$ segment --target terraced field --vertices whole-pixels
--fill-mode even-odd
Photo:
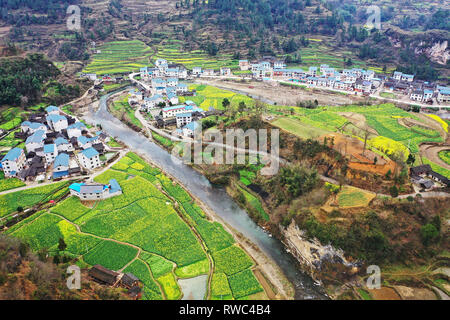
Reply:
[[[140,68],[146,66],[151,65],[151,57],[154,52],[151,48],[144,43],[138,40],[134,40],[130,41],[116,41],[107,43],[97,48],[101,52],[94,55],[92,60],[83,71],[85,73],[95,73],[98,75],[125,73],[129,73],[135,71],[139,71]]]
[[[377,135],[372,134],[369,144],[389,155],[399,152],[404,152],[406,157],[409,153],[408,148],[411,153],[418,153],[420,144],[424,142],[443,142],[443,139],[438,132],[430,128],[426,129],[417,127],[407,128],[399,123],[399,119],[404,118],[408,118],[423,123],[423,127],[428,127],[421,119],[412,113],[409,113],[390,104],[380,104],[382,105],[368,106],[320,107],[315,109],[293,108],[295,114],[277,119],[273,124],[287,131],[297,135],[303,138],[316,138],[321,133],[316,130],[321,130],[334,132],[339,131],[343,128],[344,132],[351,135],[355,134],[354,130],[346,131],[345,125],[349,123],[349,120],[338,113],[347,113],[361,115],[365,118],[365,122],[367,126],[375,131]]]
[[[58,253],[58,240],[62,237],[68,246],[64,253],[77,259],[79,264],[84,266],[98,264],[114,270],[123,270],[131,272],[140,278],[145,285],[143,299],[181,299],[182,293],[177,280],[183,278],[190,278],[206,274],[221,274],[212,278],[209,296],[214,299],[241,299],[263,290],[252,271],[254,262],[235,242],[233,237],[219,223],[209,221],[204,213],[185,190],[135,154],[129,153],[109,170],[96,178],[96,182],[105,182],[113,178],[117,179],[123,190],[123,195],[96,203],[92,208],[84,206],[77,198],[71,197],[48,210],[33,215],[9,229],[7,233],[25,240],[35,251],[46,247],[51,254]],[[24,193],[13,194],[9,198],[16,199]]]
[[[217,70],[223,67],[228,67],[233,70],[237,70],[239,65],[238,60],[233,60],[231,54],[223,54],[213,58],[203,51],[197,50],[189,52],[185,52],[177,42],[170,42],[165,44],[164,44],[157,47],[157,54],[155,55],[155,59],[160,58],[168,60],[169,62],[183,64],[187,69],[192,70],[193,67],[201,67],[204,69],[213,69]]]

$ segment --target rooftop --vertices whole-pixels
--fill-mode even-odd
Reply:
[[[82,154],[89,159],[93,158],[94,157],[99,155],[99,154],[95,149],[91,147],[92,148],[89,148],[85,150],[81,151]]]
[[[5,155],[1,161],[1,162],[8,161],[14,161],[18,159],[22,153],[23,151],[23,149],[18,148],[14,148],[10,150],[9,151],[6,155]]]
[[[64,153],[60,153],[55,159],[54,166],[55,168],[61,166],[68,167],[69,165],[69,160],[70,158],[68,154]]]

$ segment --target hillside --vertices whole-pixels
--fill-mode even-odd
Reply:
[[[88,280],[86,274],[82,273],[82,289],[75,291],[68,290],[65,285],[66,281],[66,268],[70,265],[66,263],[64,258],[62,264],[55,258],[50,258],[46,257],[46,253],[44,249],[36,253],[31,251],[28,245],[14,238],[2,235],[0,235],[0,300],[30,300],[34,299],[47,300],[124,300],[129,299],[125,293],[120,289],[116,289],[106,288],[98,284]]]
[[[399,68],[404,71],[413,72],[424,79],[435,80],[438,76],[444,79],[448,77],[447,62],[450,54],[448,49],[449,27],[445,18],[450,7],[438,1],[428,1],[425,6],[419,1],[395,1],[375,0],[361,6],[356,0],[334,1],[302,0],[283,1],[279,0],[240,1],[180,1],[112,0],[97,2],[90,0],[57,2],[63,5],[78,4],[82,7],[82,29],[78,32],[67,31],[62,9],[51,15],[45,25],[40,19],[20,18],[23,12],[43,14],[23,3],[19,8],[10,10],[8,15],[1,15],[0,38],[5,42],[12,41],[29,50],[44,51],[53,58],[63,60],[88,60],[93,40],[96,45],[105,41],[139,39],[153,47],[157,45],[176,45],[176,49],[182,51],[202,50],[211,56],[231,55],[252,58],[268,54],[286,55],[291,62],[301,65],[326,63],[340,67],[350,65],[379,67],[379,71]],[[367,5],[378,5],[381,10],[382,31],[372,31],[364,28],[368,18]]]

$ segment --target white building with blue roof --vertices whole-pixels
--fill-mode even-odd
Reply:
[[[26,160],[26,158],[24,150],[20,148],[12,148],[0,161],[2,169],[4,172],[5,177],[9,178],[10,177],[15,177],[24,167]]]
[[[177,88],[176,86],[176,91],[179,92],[187,92],[188,90],[188,86],[186,84],[182,83],[178,83]]]
[[[58,152],[72,152],[74,149],[72,144],[66,139],[62,137],[58,137],[55,141],[55,144],[57,148]]]
[[[177,95],[175,93],[171,92],[167,94],[168,101],[173,105],[175,105],[179,103],[179,99]]]
[[[53,179],[57,179],[62,178],[69,176],[69,166],[70,156],[66,153],[61,153],[56,156],[56,157],[54,161],[53,178]]]
[[[39,130],[47,131],[47,127],[44,124],[36,122],[24,121],[21,125],[21,131],[28,134],[32,134]]]
[[[81,136],[83,131],[87,130],[87,129],[86,125],[81,122],[75,122],[75,123],[69,126],[68,125],[67,132],[69,138],[77,137]]]
[[[181,113],[176,115],[177,127],[177,128],[181,128],[188,124],[192,122],[193,118],[193,116],[192,112],[187,112],[185,113]]]
[[[196,130],[201,130],[201,126],[198,121],[193,121],[182,128],[183,135],[187,137],[194,137],[194,132],[195,134]]]
[[[71,195],[75,196],[85,201],[94,201],[107,199],[112,197],[122,195],[122,189],[116,179],[111,179],[108,185],[99,184],[93,183],[92,184],[86,183],[75,183],[69,186],[69,188]]]
[[[164,102],[163,96],[159,94],[157,94],[149,98],[144,98],[143,108],[147,110],[147,111],[150,110],[155,109],[159,104],[160,103]]]
[[[55,144],[45,144],[44,147],[44,151],[43,149],[44,154],[47,164],[53,163],[53,162],[58,154],[58,152],[57,148]]]
[[[450,102],[450,88],[446,87],[439,87],[438,90],[437,100],[439,103],[443,103]]]
[[[99,153],[93,148],[91,147],[81,151],[78,155],[78,158],[81,165],[83,167],[86,169],[91,170],[97,168],[101,166],[101,162],[99,157]]]
[[[44,110],[46,111],[48,115],[54,114],[55,115],[59,115],[60,113],[60,109],[58,107],[54,106],[49,106]]]
[[[38,130],[33,134],[26,139],[25,144],[27,152],[35,152],[37,148],[42,148],[44,145],[44,141],[46,138],[46,132],[43,130]]]
[[[179,82],[178,78],[169,78],[166,80],[167,86],[171,87],[175,87],[177,86]]]
[[[68,128],[68,122],[66,117],[58,114],[51,114],[46,117],[47,123],[52,130],[57,132],[61,132],[63,130]]]

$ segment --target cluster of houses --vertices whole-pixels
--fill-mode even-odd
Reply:
[[[105,144],[110,138],[99,130],[94,136],[90,136],[86,126],[75,118],[61,113],[57,106],[49,106],[42,112],[32,114],[29,119],[21,124],[21,130],[15,134],[16,138],[25,140],[25,149],[14,147],[1,159],[0,166],[6,178],[15,177],[24,181],[45,180],[46,175],[49,170],[53,179],[60,179],[79,174],[82,168],[90,170],[100,167],[102,163],[100,157],[105,151]]]
[[[410,100],[419,102],[432,104],[434,99],[436,99],[438,103],[446,103],[450,102],[450,88],[448,87],[441,86],[431,82],[423,81],[414,79],[414,76],[395,71],[392,77],[386,77],[383,86],[387,90],[409,96]]]
[[[431,165],[422,165],[410,168],[410,174],[412,183],[413,183],[423,190],[427,191],[431,190],[435,188],[450,187],[450,180],[444,176],[432,170]]]

